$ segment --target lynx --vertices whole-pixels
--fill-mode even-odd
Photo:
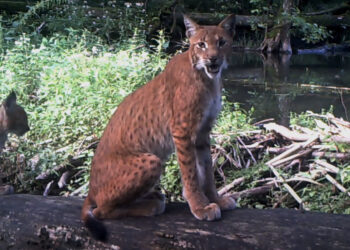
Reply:
[[[23,108],[16,103],[16,95],[13,91],[5,100],[0,107],[0,154],[7,139],[8,133],[14,133],[19,136],[23,135],[30,130],[28,124],[28,120],[27,115]],[[11,185],[2,185],[2,182],[0,178],[0,195],[12,194],[15,191]]]
[[[16,103],[16,95],[13,91],[5,100],[0,107],[0,150],[3,148],[7,139],[8,133],[13,133],[19,136],[23,135],[30,130],[28,123],[27,115],[24,109]]]
[[[217,193],[215,185],[210,150],[210,131],[221,107],[221,93],[222,87],[221,78],[222,70],[227,67],[228,58],[231,51],[235,20],[235,15],[229,16],[216,26],[201,26],[196,23],[184,14],[184,21],[190,46],[186,52],[175,56],[170,60],[163,72],[133,93],[126,97],[114,113],[103,134],[94,156],[91,169],[89,192],[82,209],[82,220],[95,238],[102,240],[107,240],[107,232],[100,219],[112,219],[128,216],[151,216],[163,213],[165,209],[164,195],[154,189],[161,175],[163,164],[175,149],[180,167],[183,187],[183,195],[189,205],[191,212],[197,219],[211,221],[221,218],[221,210],[229,210],[235,208],[235,201],[230,197],[220,197]]]

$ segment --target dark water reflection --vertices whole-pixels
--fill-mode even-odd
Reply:
[[[254,105],[255,111],[254,117],[257,121],[268,118],[275,118],[275,120],[283,124],[288,124],[290,112],[300,112],[308,110],[319,112],[323,109],[328,110],[332,104],[335,115],[348,120],[350,116],[350,54],[334,55],[273,55],[265,56],[255,53],[235,53],[229,68],[224,75],[224,86],[230,101],[240,102],[243,108],[248,109]]]

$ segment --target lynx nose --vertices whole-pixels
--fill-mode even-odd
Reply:
[[[216,63],[216,62],[218,58],[217,56],[213,56],[209,57],[209,59],[212,64]]]

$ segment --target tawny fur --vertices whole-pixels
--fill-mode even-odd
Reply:
[[[219,197],[215,187],[210,150],[210,141],[209,134],[221,106],[221,72],[226,66],[231,49],[234,26],[234,15],[228,17],[217,26],[200,26],[186,16],[184,18],[191,47],[184,53],[174,56],[169,62],[164,71],[142,87],[124,99],[115,112],[106,128],[93,158],[91,171],[89,192],[82,209],[82,219],[95,237],[102,240],[106,239],[106,231],[101,223],[97,219],[109,219],[127,216],[150,216],[163,213],[165,206],[163,195],[153,190],[161,175],[162,167],[170,154],[176,150],[182,178],[184,198],[188,201],[192,214],[198,219],[210,221],[221,218],[221,209],[234,209],[235,203],[231,197]]]

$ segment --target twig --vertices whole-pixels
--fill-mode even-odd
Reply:
[[[245,178],[243,177],[239,177],[241,178],[238,178],[234,180],[229,184],[225,186],[218,191],[218,194],[221,196],[225,194],[229,191],[234,187],[241,184],[243,181],[244,183]]]
[[[286,181],[286,183],[299,181],[303,182],[307,182],[317,185],[322,186],[322,184],[309,178],[297,176],[293,176],[295,177],[292,177],[288,179],[284,180],[285,183]],[[280,180],[275,180],[267,182],[267,184],[279,183],[283,183],[284,182]]]
[[[339,168],[336,167],[332,165],[325,161],[319,160],[315,160],[315,163],[324,168],[328,171],[336,174],[339,172]]]
[[[87,187],[89,184],[89,182],[86,183],[80,187],[78,188],[70,194],[70,196],[74,196],[79,194],[83,189],[87,188]]]
[[[346,193],[350,198],[350,192],[349,192],[338,182],[331,176],[329,174],[325,174],[326,179],[338,188],[341,192]]]
[[[338,136],[334,135],[336,136],[332,136],[331,139],[331,141],[342,143],[345,143],[350,144],[350,137]]]
[[[312,149],[307,149],[301,152],[290,156],[277,161],[275,161],[271,163],[269,164],[271,164],[276,167],[276,166],[281,165],[285,163],[294,159],[302,157],[311,153],[312,151]]]
[[[340,160],[346,160],[350,159],[350,153],[335,153],[329,152],[316,151],[312,152],[312,157],[319,158],[334,158]]]
[[[43,196],[47,196],[50,192],[52,189],[52,188],[54,181],[53,180],[51,181],[47,184],[43,193]]]
[[[263,140],[255,142],[255,143],[247,145],[244,145],[247,147],[245,148],[254,149],[260,146],[260,144],[270,141],[274,140],[276,138],[269,137],[268,138],[264,138]]]
[[[249,189],[238,192],[230,193],[230,194],[234,199],[243,198],[256,195],[264,194],[269,192],[274,185],[275,184],[266,184],[262,186]]]
[[[61,176],[58,182],[58,185],[60,189],[61,189],[66,186],[71,173],[69,172],[71,171],[65,171]]]
[[[309,138],[310,139],[303,143],[297,143],[295,144],[289,149],[283,153],[277,156],[266,163],[267,165],[272,164],[277,161],[282,159],[290,155],[299,150],[308,146],[320,138],[319,137],[318,135],[313,135],[313,136]]]
[[[239,136],[237,136],[238,141],[240,142],[247,151],[251,157],[254,163],[256,164],[257,162],[255,158],[251,152],[246,146]]]
[[[341,90],[338,90],[340,97],[341,102],[344,109],[346,120],[349,120],[347,113],[348,113],[347,108],[344,102],[343,98],[343,94]]]
[[[342,119],[340,119],[335,117],[331,117],[328,119],[330,119],[332,123],[334,123],[337,127],[350,128],[350,122],[346,121],[345,121]]]
[[[284,179],[278,172],[271,164],[268,164],[269,167],[272,171],[279,181],[281,181],[283,185],[292,196],[299,204],[301,209],[303,209],[303,202],[302,200],[296,193],[286,182]]]
[[[254,126],[260,125],[267,122],[271,122],[274,121],[274,118],[270,118],[266,119],[253,123],[253,127]]]
[[[286,151],[287,149],[288,151],[288,147],[278,148],[273,147],[269,147],[265,150],[270,154],[280,154]]]

